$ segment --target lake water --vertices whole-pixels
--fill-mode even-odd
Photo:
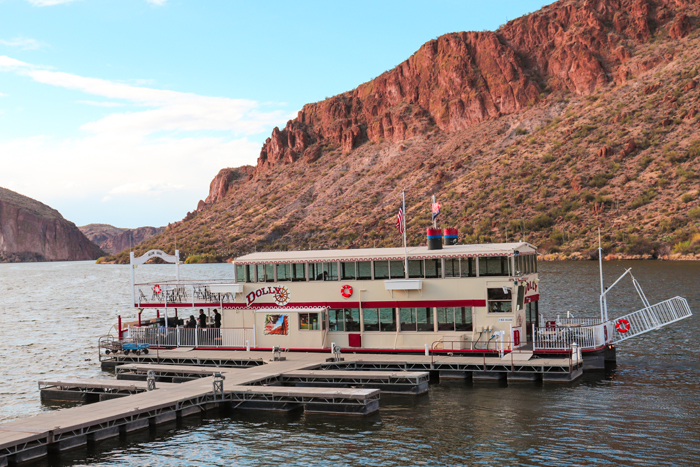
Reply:
[[[699,465],[700,453],[700,381],[699,318],[694,317],[618,345],[618,368],[605,372],[589,372],[573,384],[538,384],[448,383],[432,384],[428,396],[382,396],[378,414],[362,418],[256,412],[234,412],[186,418],[182,422],[99,443],[95,448],[74,450],[35,465],[162,466],[199,465],[472,465]],[[51,376],[113,377],[101,371],[97,355],[97,337],[107,334],[119,314],[130,319],[136,317],[130,306],[128,266],[75,263],[0,264],[0,423],[58,408],[40,404],[37,381]],[[540,311],[571,310],[578,316],[598,314],[599,273],[595,262],[540,263]],[[652,303],[679,295],[688,298],[692,311],[700,313],[700,264],[687,262],[612,262],[604,264],[607,286],[630,266]],[[627,278],[609,301],[610,317],[637,309],[642,305]],[[181,266],[182,278],[232,278],[231,264]],[[159,278],[174,274],[173,266],[143,265],[137,271],[138,278]]]

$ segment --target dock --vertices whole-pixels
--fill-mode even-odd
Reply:
[[[575,380],[582,373],[582,362],[569,359],[536,359],[526,360],[483,356],[343,354],[339,359],[328,353],[286,353],[284,360],[274,360],[269,352],[177,350],[139,356],[136,361],[132,358],[118,357],[112,362],[119,380],[73,378],[42,380],[39,385],[46,397],[67,397],[71,400],[91,404],[45,413],[0,425],[0,467],[15,465],[56,453],[224,406],[234,409],[286,411],[303,410],[307,413],[365,416],[379,411],[380,392],[417,395],[426,393],[431,374],[444,378],[515,381],[540,379],[545,382],[563,382]],[[156,387],[149,391],[147,380],[149,371]],[[209,363],[204,366],[195,362]]]

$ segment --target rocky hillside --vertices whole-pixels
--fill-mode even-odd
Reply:
[[[700,169],[700,34],[698,30],[699,2],[688,0],[561,0],[532,14],[513,20],[496,31],[450,33],[424,44],[413,56],[393,69],[349,92],[306,106],[281,130],[276,128],[264,144],[256,168],[223,169],[212,183],[210,196],[182,221],[170,225],[165,232],[140,246],[141,251],[156,246],[172,251],[176,236],[181,252],[221,260],[253,250],[401,245],[393,222],[401,190],[406,188],[409,244],[421,244],[430,219],[429,197],[435,194],[443,204],[440,225],[459,228],[464,243],[524,239],[538,245],[543,253],[584,254],[595,247],[598,226],[602,228],[605,251],[625,255],[691,255],[700,253],[700,210],[698,173]]]
[[[83,260],[95,259],[104,254],[99,247],[86,238],[74,224],[64,219],[59,212],[37,201],[4,188],[0,188],[0,262]]]
[[[153,227],[147,226],[134,229],[119,228],[106,224],[89,224],[78,228],[86,235],[86,237],[99,246],[102,250],[111,255],[115,254],[150,239],[164,231],[166,227]]]

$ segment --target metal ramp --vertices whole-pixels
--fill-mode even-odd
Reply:
[[[678,296],[654,305],[649,305],[642,309],[622,316],[614,320],[609,321],[605,323],[607,336],[610,336],[611,343],[618,343],[631,338],[660,328],[670,324],[692,316],[687,300]]]

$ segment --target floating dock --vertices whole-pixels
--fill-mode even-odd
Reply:
[[[159,424],[218,407],[241,409],[286,411],[301,409],[308,413],[368,415],[378,411],[381,392],[417,395],[427,392],[431,372],[441,378],[529,380],[538,379],[547,382],[572,381],[582,374],[582,361],[574,359],[549,359],[519,360],[514,358],[447,356],[343,354],[341,358],[329,358],[329,353],[286,353],[283,360],[272,361],[270,352],[214,351],[183,351],[179,350],[138,357],[138,361],[120,356],[112,361],[119,379],[111,380],[74,378],[41,380],[42,398],[97,403],[45,413],[0,425],[0,467],[17,464]],[[148,372],[156,389],[148,391]],[[212,366],[200,366],[194,362],[217,363]]]

